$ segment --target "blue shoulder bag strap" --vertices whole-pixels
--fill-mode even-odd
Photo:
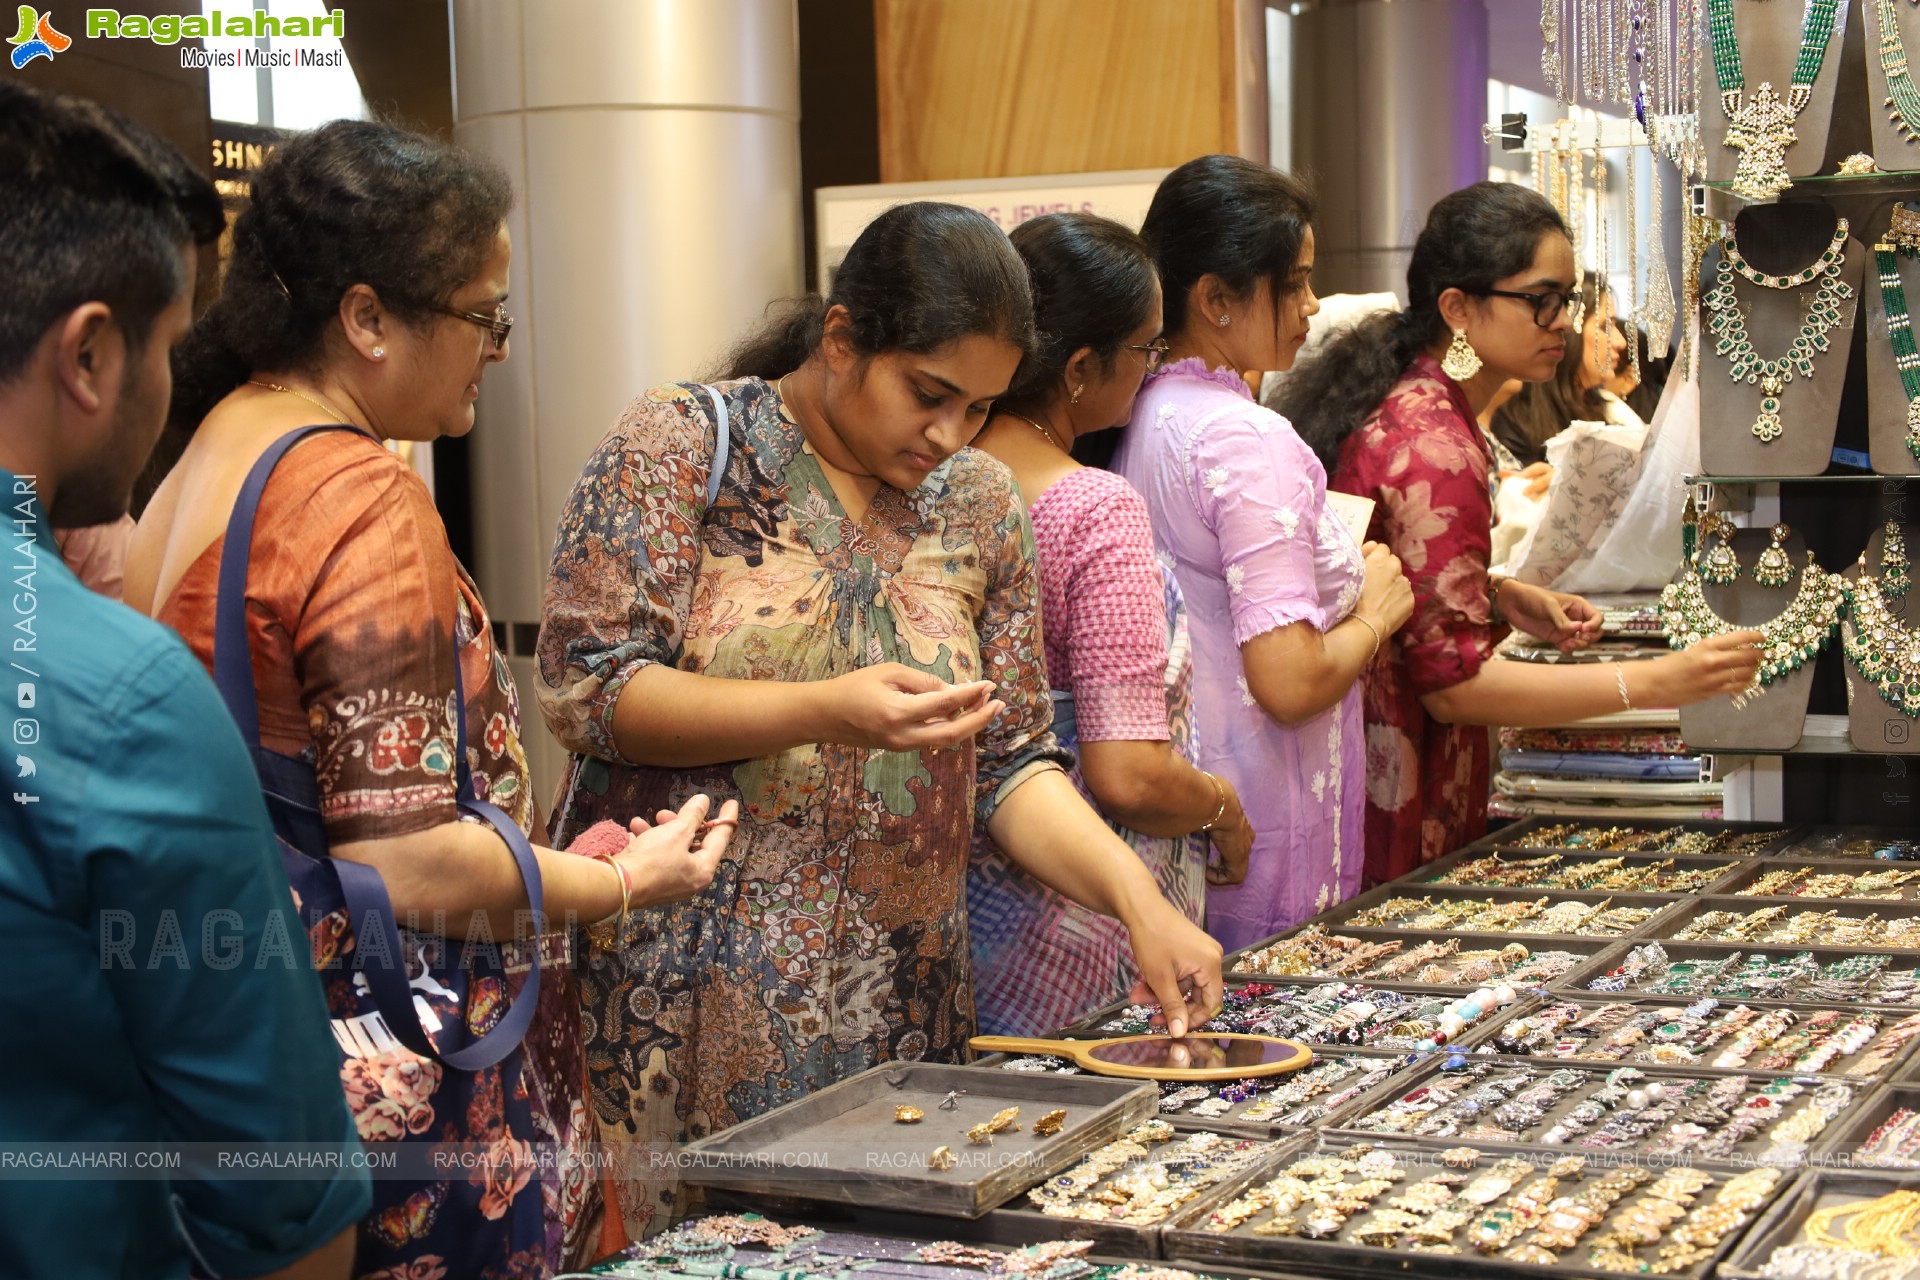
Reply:
[[[390,899],[377,869],[330,856],[327,861],[337,874],[355,934],[377,929],[387,962],[360,966],[372,997],[391,1033],[412,1051],[462,1071],[477,1071],[500,1063],[516,1049],[531,1023],[540,987],[540,949],[537,939],[530,947],[530,970],[522,989],[498,1023],[480,1039],[457,1050],[438,1052],[418,1019]],[[258,707],[245,615],[245,599],[253,528],[259,502],[272,471],[293,446],[312,434],[355,427],[324,424],[294,429],[269,446],[252,468],[235,504],[224,535],[215,624],[214,681],[259,768],[266,760],[260,742]],[[543,920],[543,880],[529,839],[509,817],[475,795],[466,749],[464,682],[456,643],[454,715],[458,806],[489,823],[506,843],[517,864],[535,921]],[[313,856],[325,856],[324,845],[303,850]],[[354,949],[362,958],[371,949],[363,943]]]

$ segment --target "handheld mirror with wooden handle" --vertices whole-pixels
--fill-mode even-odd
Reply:
[[[1301,1069],[1313,1061],[1312,1049],[1302,1043],[1273,1037],[1233,1033],[1193,1035],[1176,1039],[1162,1034],[1142,1034],[1101,1039],[1071,1040],[977,1035],[968,1042],[975,1051],[1047,1055],[1069,1059],[1085,1070],[1096,1074],[1135,1079],[1212,1081],[1281,1074]]]

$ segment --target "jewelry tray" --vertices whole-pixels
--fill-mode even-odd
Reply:
[[[1364,983],[1347,979],[1242,977],[1236,976],[1226,982],[1226,991],[1232,993],[1252,984],[1308,990],[1346,986],[1364,986],[1380,992],[1398,993],[1426,1000],[1456,1002],[1462,998],[1462,990],[1402,983]],[[1072,1039],[1092,1039],[1131,1033],[1105,1029],[1105,1024],[1116,1019],[1132,1005],[1122,1000],[1095,1012],[1079,1023],[1062,1030],[1061,1036]],[[1276,1033],[1316,1048],[1367,1048],[1382,1052],[1405,1054],[1414,1050],[1383,1045],[1376,1041],[1351,1044],[1341,1041],[1316,1040],[1299,1034]],[[1491,1019],[1483,1015],[1444,1046],[1449,1049],[1472,1046],[1484,1035]],[[1529,1008],[1537,997],[1521,991],[1511,1008]],[[1204,1034],[1207,1027],[1222,1034],[1239,1028],[1239,1024],[1216,1026],[1210,1023],[1193,1034]],[[1273,997],[1260,997],[1270,1002]]]
[[[1188,1114],[1185,1110],[1158,1114],[1180,1131],[1210,1131],[1227,1135],[1260,1138],[1280,1138],[1323,1126],[1358,1108],[1365,1107],[1385,1090],[1393,1088],[1412,1064],[1406,1055],[1362,1048],[1322,1046],[1315,1050],[1315,1065],[1330,1057],[1392,1064],[1392,1072],[1308,1126],[1283,1125],[1276,1120],[1248,1120],[1241,1117],[1249,1108],[1313,1070],[1312,1066],[1286,1075],[1262,1078],[1253,1082],[1263,1087],[1220,1117],[1209,1119]],[[1005,1070],[1013,1056],[996,1054],[976,1061],[974,1067]],[[1067,1074],[1079,1071],[1068,1059],[1046,1058],[1048,1062],[1072,1069]],[[1213,1082],[1206,1087],[1215,1092],[1226,1085],[1247,1082]],[[1346,1081],[1327,1092],[1334,1095],[1349,1085]],[[1167,1096],[1163,1087],[1159,1096]]]
[[[1378,1142],[1397,1139],[1441,1142],[1450,1146],[1467,1146],[1506,1155],[1519,1148],[1584,1155],[1595,1161],[1696,1165],[1708,1169],[1748,1168],[1763,1162],[1760,1157],[1774,1145],[1767,1133],[1807,1107],[1816,1088],[1843,1083],[1855,1089],[1851,1103],[1810,1141],[1815,1152],[1828,1134],[1844,1127],[1874,1093],[1871,1082],[1842,1082],[1823,1077],[1799,1077],[1808,1087],[1791,1100],[1778,1122],[1739,1144],[1728,1158],[1697,1157],[1690,1146],[1677,1153],[1647,1153],[1640,1140],[1608,1146],[1587,1146],[1582,1139],[1603,1127],[1600,1123],[1560,1145],[1541,1142],[1539,1137],[1607,1082],[1605,1078],[1625,1065],[1547,1064],[1521,1058],[1476,1055],[1468,1060],[1473,1064],[1489,1063],[1502,1068],[1531,1067],[1538,1081],[1555,1072],[1566,1071],[1586,1077],[1580,1085],[1551,1102],[1540,1121],[1515,1140],[1446,1135],[1371,1132],[1359,1126],[1366,1117],[1385,1110],[1397,1098],[1383,1097],[1368,1112],[1354,1111],[1324,1131],[1350,1142]],[[1667,1085],[1691,1079],[1721,1080],[1738,1073],[1713,1073],[1635,1066],[1648,1084],[1657,1080]],[[1404,1097],[1446,1075],[1446,1055],[1436,1055],[1436,1061],[1403,1080],[1398,1097]],[[1750,1073],[1750,1083],[1743,1098],[1750,1098],[1771,1081],[1787,1078],[1777,1073]],[[1665,1125],[1645,1137],[1655,1138],[1665,1131]]]
[[[1737,952],[1744,955],[1763,954],[1784,959],[1808,953],[1824,966],[1859,956],[1859,951],[1830,947],[1783,945],[1755,946],[1732,943],[1659,942],[1672,962],[1723,959]],[[1620,966],[1641,942],[1623,944],[1600,956],[1592,965],[1571,974],[1548,989],[1556,995],[1605,998],[1610,995],[1662,999],[1699,998],[1680,994],[1649,994],[1644,987],[1629,987],[1618,993],[1595,991],[1587,984],[1604,977]],[[1836,1003],[1791,994],[1781,997],[1716,996],[1721,999],[1766,1006]],[[1920,985],[1916,986],[1916,1000],[1907,1002],[1872,999],[1845,1003],[1868,1003],[1881,1010],[1920,1009]],[[1895,973],[1920,973],[1920,958],[1889,950],[1884,953],[1898,962],[1890,970]],[[1715,995],[1710,990],[1697,995]]]
[[[1494,850],[1468,849],[1423,866],[1412,875],[1395,881],[1407,890],[1500,888],[1534,894],[1554,894],[1574,892],[1610,892],[1569,886],[1554,888],[1530,884],[1491,886],[1440,884],[1436,880],[1464,866],[1493,856],[1508,864],[1556,856],[1560,861],[1546,874],[1617,859],[1634,868],[1671,862],[1674,870],[1685,872],[1722,872],[1693,889],[1626,889],[1616,891],[1648,896],[1677,897],[1716,892],[1738,872],[1751,864],[1756,856],[1710,856],[1651,853],[1610,853],[1603,851],[1498,848]]]
[[[1845,866],[1830,862],[1805,862],[1795,859],[1770,859],[1758,865],[1742,868],[1740,874],[1702,892],[1724,897],[1742,897],[1762,905],[1774,905],[1788,901],[1808,901],[1830,905],[1835,903],[1866,904],[1920,903],[1920,862],[1856,860]],[[1787,870],[1799,872],[1797,879],[1825,875],[1848,875],[1855,879],[1879,872],[1904,872],[1913,874],[1913,880],[1887,891],[1891,896],[1867,897],[1863,896],[1829,897],[1790,892],[1769,894],[1745,894],[1741,891],[1769,873]]]
[[[1885,1087],[1829,1126],[1816,1142],[1811,1162],[1819,1168],[1837,1171],[1845,1170],[1899,1177],[1907,1188],[1920,1187],[1920,1153],[1914,1156],[1911,1163],[1870,1162],[1858,1154],[1865,1139],[1899,1108],[1920,1112],[1920,1088],[1896,1084]]]
[[[1354,982],[1455,995],[1465,994],[1480,987],[1482,982],[1414,983],[1394,979],[1336,975],[1320,972],[1298,975],[1263,974],[1245,963],[1245,958],[1258,951],[1299,935],[1313,922],[1307,922],[1229,956],[1224,964],[1230,982],[1277,982],[1328,981]],[[1461,951],[1495,951],[1517,942],[1511,935],[1464,932],[1442,933],[1407,932],[1387,929],[1329,929],[1327,933],[1368,942],[1402,941],[1402,953],[1428,942],[1456,940]],[[1581,972],[1617,947],[1618,939],[1552,938],[1531,938],[1523,944],[1530,954],[1562,950],[1583,958],[1562,976],[1562,980]],[[1529,983],[1529,989],[1540,984]]]
[[[1650,928],[1639,935],[1641,941],[1674,939],[1694,918],[1711,911],[1729,911],[1747,915],[1773,906],[1787,905],[1788,911],[1777,920],[1782,927],[1803,910],[1832,911],[1841,921],[1861,921],[1874,914],[1884,921],[1892,919],[1920,921],[1920,903],[1807,899],[1805,907],[1795,907],[1791,899],[1782,901],[1756,898],[1717,897],[1692,899],[1651,924]],[[1826,944],[1852,950],[1896,954],[1920,951],[1920,937],[1902,946],[1877,938],[1859,943],[1836,941],[1829,937]],[[1684,941],[1738,946],[1766,951],[1811,949],[1805,942],[1702,938]]]
[[[684,1151],[684,1181],[754,1194],[845,1202],[952,1217],[978,1217],[1156,1114],[1157,1092],[1153,1085],[1093,1076],[1030,1075],[940,1064],[895,1062],[884,1064],[689,1145]],[[1020,1107],[1019,1131],[997,1135],[990,1147],[970,1144],[966,1130],[1008,1106]],[[1061,1107],[1068,1112],[1063,1130],[1052,1138],[1035,1138],[1031,1124],[1046,1112]],[[927,1168],[927,1154],[944,1144],[960,1163],[947,1173]],[[919,1106],[926,1118],[910,1125],[894,1120],[895,1106]],[[952,1090],[966,1090],[955,1111],[940,1110],[941,1099]]]
[[[1881,844],[1896,841],[1915,842],[1920,836],[1914,829],[1851,825],[1821,827],[1799,832],[1772,856],[1789,858],[1802,862],[1838,862],[1851,865],[1874,861],[1870,848],[1852,853],[1845,852],[1849,845]]]
[[[1793,1074],[1782,1069],[1764,1070],[1754,1067],[1715,1067],[1711,1059],[1728,1048],[1738,1034],[1726,1036],[1707,1048],[1704,1059],[1696,1063],[1667,1064],[1633,1057],[1658,1042],[1650,1036],[1637,1043],[1621,1058],[1512,1052],[1498,1045],[1498,1034],[1505,1025],[1517,1019],[1538,1016],[1550,1005],[1567,1004],[1593,1010],[1614,1003],[1632,1004],[1639,1011],[1661,1011],[1673,1018],[1696,1001],[1684,997],[1619,995],[1607,996],[1593,994],[1560,996],[1518,1013],[1497,1019],[1475,1052],[1543,1064],[1562,1064],[1578,1066],[1628,1066],[1640,1069],[1662,1066],[1688,1074],[1711,1075],[1809,1075],[1866,1085],[1893,1078],[1907,1065],[1920,1041],[1920,1037],[1909,1039],[1881,1072],[1863,1075],[1847,1074],[1843,1069],[1850,1060],[1864,1054],[1894,1024],[1920,1011],[1889,1012],[1873,1006],[1797,1003],[1790,1006],[1805,1015],[1826,1012],[1849,1013],[1856,1009],[1879,1016],[1882,1024],[1873,1038],[1854,1055],[1834,1058],[1822,1072]],[[1714,1017],[1743,1005],[1758,1012],[1780,1008],[1780,1003],[1718,998]],[[1752,1057],[1765,1058],[1772,1050],[1760,1048]]]
[[[1777,1248],[1800,1241],[1806,1220],[1817,1210],[1846,1201],[1869,1201],[1900,1190],[1913,1190],[1914,1179],[1830,1169],[1815,1169],[1802,1173],[1747,1233],[1734,1251],[1722,1262],[1718,1274],[1724,1280],[1765,1280],[1761,1270]]]
[[[1366,1213],[1351,1217],[1336,1237],[1320,1241],[1303,1236],[1255,1236],[1248,1228],[1267,1216],[1265,1212],[1228,1232],[1212,1232],[1205,1227],[1213,1211],[1283,1171],[1298,1155],[1280,1162],[1275,1169],[1224,1186],[1217,1193],[1196,1204],[1162,1234],[1162,1247],[1171,1266],[1221,1268],[1250,1266],[1321,1277],[1354,1277],[1355,1280],[1376,1280],[1377,1277],[1403,1271],[1449,1280],[1479,1280],[1483,1276],[1535,1278],[1549,1272],[1601,1280],[1619,1275],[1582,1265],[1589,1254],[1584,1244],[1567,1251],[1553,1268],[1481,1254],[1465,1243],[1459,1255],[1419,1254],[1351,1242],[1344,1238]],[[1512,1189],[1515,1191],[1544,1173],[1555,1160],[1570,1154],[1589,1154],[1589,1163],[1581,1183],[1603,1176],[1610,1166],[1592,1158],[1590,1153],[1553,1148],[1477,1148],[1485,1153],[1475,1169],[1466,1171],[1469,1178],[1490,1168],[1498,1159],[1517,1155],[1537,1166]],[[1391,1153],[1409,1168],[1402,1187],[1446,1168],[1440,1153],[1454,1146],[1478,1146],[1436,1141],[1385,1139],[1366,1144]],[[1705,1276],[1732,1249],[1740,1231],[1729,1232],[1711,1257],[1694,1269],[1671,1273],[1683,1277]],[[1319,1144],[1319,1152],[1333,1154],[1356,1145],[1353,1140],[1329,1137]],[[1617,1211],[1623,1210],[1638,1197],[1625,1196],[1588,1236],[1603,1234]],[[1712,1170],[1717,1186],[1733,1175],[1725,1170]],[[1793,1184],[1790,1176],[1782,1181],[1782,1188]]]
[[[1628,893],[1433,888],[1397,881],[1381,886],[1314,919],[1331,930],[1371,928],[1411,935],[1451,934],[1461,932],[1489,932],[1512,939],[1526,939],[1531,947],[1537,939],[1550,939],[1613,942],[1624,938],[1644,936],[1661,924],[1666,916],[1693,899],[1670,896]],[[1432,899],[1435,903],[1464,900],[1493,904],[1547,899],[1546,909],[1565,902],[1651,909],[1653,915],[1638,924],[1618,933],[1542,933],[1531,930],[1532,921],[1522,920],[1509,929],[1476,930],[1452,923],[1437,929],[1418,928],[1401,921],[1364,925],[1350,923],[1361,913],[1395,898]]]
[[[1657,832],[1678,828],[1689,831],[1750,833],[1767,832],[1777,838],[1753,851],[1743,854],[1672,855],[1677,856],[1702,856],[1740,861],[1752,858],[1778,855],[1785,846],[1802,834],[1803,827],[1762,822],[1703,820],[1650,821],[1642,819],[1611,822],[1600,819],[1578,819],[1536,816],[1507,826],[1428,866],[1436,867],[1462,857],[1469,858],[1493,851],[1516,856],[1558,852],[1588,855],[1613,856],[1611,851],[1588,846],[1520,845],[1530,835],[1554,826],[1570,824],[1582,830],[1615,827],[1637,832]],[[1658,855],[1658,850],[1635,850],[1632,856]]]
[[[1273,1170],[1312,1148],[1315,1138],[1309,1133],[1271,1141],[1230,1137],[1227,1141],[1252,1143],[1247,1170],[1228,1177],[1157,1222],[1145,1225],[1047,1215],[1032,1205],[1024,1193],[983,1219],[996,1234],[1004,1228],[1007,1238],[1024,1240],[1045,1239],[1094,1240],[1101,1251],[1133,1258],[1159,1259],[1163,1257],[1163,1232],[1195,1203],[1211,1201],[1220,1186],[1237,1184],[1249,1175]],[[1167,1149],[1200,1132],[1217,1133],[1214,1129],[1179,1131],[1171,1142],[1150,1148],[1149,1165]],[[1101,1187],[1109,1180],[1104,1178],[1093,1186]]]

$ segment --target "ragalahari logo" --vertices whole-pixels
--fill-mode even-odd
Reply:
[[[51,60],[55,54],[65,51],[72,45],[72,38],[61,33],[51,24],[51,11],[41,15],[31,7],[23,5],[18,8],[19,32],[7,42],[15,46],[10,57],[14,68],[20,69],[36,58],[44,57]]]

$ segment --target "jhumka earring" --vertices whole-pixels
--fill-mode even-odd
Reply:
[[[1755,581],[1769,588],[1778,589],[1788,586],[1793,576],[1793,566],[1784,545],[1791,532],[1790,527],[1784,523],[1777,523],[1772,526],[1770,544],[1757,559],[1753,571]],[[1737,564],[1734,570],[1737,576],[1738,569]]]
[[[1712,534],[1719,538],[1718,544],[1709,549],[1702,559],[1699,574],[1702,580],[1713,585],[1729,585],[1739,580],[1742,570],[1730,541],[1736,528],[1725,514],[1714,513],[1708,517]]]
[[[1905,547],[1901,526],[1889,520],[1885,527],[1881,563],[1881,592],[1884,596],[1897,599],[1904,596],[1910,588],[1909,560]]]
[[[1455,328],[1453,339],[1446,351],[1442,363],[1443,372],[1456,382],[1463,382],[1475,376],[1481,370],[1482,362],[1467,338],[1464,328]]]

